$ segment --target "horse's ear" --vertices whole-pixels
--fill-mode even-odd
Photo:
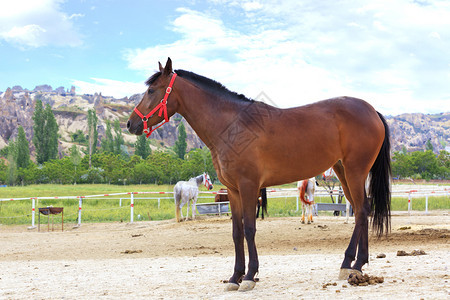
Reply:
[[[158,61],[159,67],[159,71],[162,72],[164,68],[163,67],[161,63],[159,62]]]
[[[172,62],[170,58],[171,57],[169,57],[166,63],[166,65],[163,72],[163,75],[169,75],[171,74],[173,70],[172,69]]]

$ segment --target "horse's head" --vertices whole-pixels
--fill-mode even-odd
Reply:
[[[205,172],[204,174],[203,172],[203,183],[208,190],[212,190],[213,189],[213,185],[211,180],[209,174]]]
[[[169,118],[175,113],[178,107],[175,95],[169,96],[172,91],[172,87],[176,76],[172,69],[172,62],[169,57],[164,68],[162,66],[159,62],[159,69],[160,71],[151,76],[147,81],[148,88],[139,104],[135,108],[131,114],[127,123],[128,131],[133,134],[140,135],[144,133],[149,137],[152,131],[152,127],[162,121],[168,122]]]

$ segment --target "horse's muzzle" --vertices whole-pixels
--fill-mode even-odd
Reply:
[[[138,122],[137,125],[135,121],[134,123],[130,120],[128,120],[127,124],[127,128],[130,133],[133,134],[137,135],[141,135],[143,130],[143,126],[142,122]]]

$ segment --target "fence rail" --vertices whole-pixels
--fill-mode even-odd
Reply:
[[[123,196],[109,199],[120,199],[120,207],[110,209],[118,209],[122,208],[122,200],[130,200],[130,223],[134,223],[134,200],[157,200],[159,209],[161,199],[173,199],[173,192],[157,191],[159,192],[130,192],[76,196],[63,196],[41,197],[7,198],[0,199],[0,202],[11,201],[32,200],[31,215],[31,228],[35,228],[35,206],[37,200],[48,200],[57,199],[61,200],[78,199],[77,226],[81,226],[83,199],[103,199],[106,197]],[[425,197],[425,213],[428,213],[428,202],[430,196],[450,196],[450,188],[446,187],[439,187],[434,189],[414,189],[392,190],[392,197],[403,197],[408,199],[408,210],[410,214],[412,210],[412,199],[415,197]],[[279,198],[296,197],[296,211],[299,211],[299,200],[297,188],[292,188],[288,189],[267,189],[268,198]],[[338,198],[343,196],[342,190],[336,190],[328,191],[320,188],[315,194],[315,197],[335,197],[334,203],[338,204]],[[211,196],[201,196],[198,198],[210,198],[214,195],[219,195],[228,194],[225,192],[220,192],[200,191],[201,194],[208,194]],[[135,195],[167,195],[164,197],[135,197]],[[19,216],[0,217],[0,218],[19,218],[25,216],[29,216],[29,214]]]

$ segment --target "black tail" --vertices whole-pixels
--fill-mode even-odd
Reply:
[[[391,175],[390,152],[390,144],[389,127],[384,117],[379,112],[378,114],[385,127],[385,138],[379,153],[374,164],[371,169],[369,192],[372,199],[371,203],[372,219],[372,229],[377,232],[377,236],[381,236],[386,231],[386,235],[390,229],[390,221],[391,215],[390,211],[391,197]]]
[[[267,195],[266,188],[262,188],[260,191],[261,201],[261,206],[259,201],[257,201],[257,211],[256,218],[260,218],[259,217],[260,208],[262,207],[261,213],[262,217],[263,220],[264,218],[264,211],[267,215]]]
[[[261,189],[262,208],[262,217],[264,220],[264,212],[265,212],[267,216],[267,195],[266,188],[262,188],[264,189]]]

